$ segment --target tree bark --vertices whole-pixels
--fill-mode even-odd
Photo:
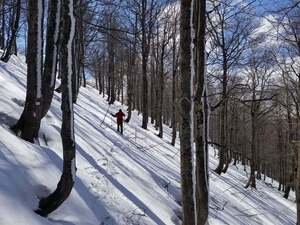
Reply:
[[[135,68],[136,47],[136,37],[135,35],[134,42],[132,52],[129,53],[130,57],[129,55],[130,58],[127,71],[127,86],[128,104],[128,113],[127,117],[125,121],[126,122],[128,123],[130,121],[132,113],[133,97],[133,73],[132,75],[133,70],[131,69]]]
[[[146,29],[147,23],[146,19],[147,7],[147,0],[142,0],[141,18],[142,48],[142,127],[143,129],[147,129],[148,121],[148,86],[147,69],[147,65],[149,53],[149,42],[151,34],[150,35],[150,30],[148,30],[148,35]]]
[[[180,60],[181,80],[181,100],[180,107],[181,105],[180,130],[180,140],[181,162],[181,185],[182,195],[183,225],[195,225],[195,218],[193,188],[193,172],[192,153],[191,130],[191,70],[191,29],[190,24],[191,16],[191,0],[181,0],[180,25],[180,42],[181,56]]]
[[[42,112],[41,119],[45,116],[49,109],[52,101],[54,92],[56,80],[57,67],[58,51],[59,45],[58,40],[59,42],[59,31],[60,11],[61,5],[60,0],[53,0],[49,2],[48,9],[47,35],[46,40],[46,45],[45,58],[43,76],[42,80],[43,106]]]
[[[6,28],[5,21],[5,2],[7,1],[3,0],[2,0],[1,5],[1,12],[2,16],[1,19],[1,29],[0,44],[0,48],[3,49],[5,48],[5,26]]]
[[[194,104],[194,119],[195,127],[194,132],[195,136],[196,158],[196,175],[195,193],[196,203],[195,201],[196,209],[196,225],[205,225],[207,221],[208,217],[208,162],[207,158],[208,154],[207,135],[208,130],[207,113],[208,108],[207,103],[207,99],[205,83],[206,76],[205,47],[206,21],[206,0],[199,1],[194,1],[193,10],[193,25],[195,32],[195,39],[193,40],[194,48],[195,73],[196,77],[196,90]]]
[[[256,144],[257,138],[257,114],[258,106],[256,102],[255,103],[256,98],[255,91],[253,91],[252,98],[253,102],[251,104],[251,150],[250,169],[250,174],[249,179],[245,187],[245,188],[249,188],[247,187],[251,186],[251,188],[256,188],[256,181],[255,172],[257,169],[257,153],[256,148],[257,148]]]
[[[176,82],[177,66],[177,62],[176,51],[177,47],[176,44],[177,26],[177,18],[175,18],[175,22],[174,27],[172,41],[172,116],[171,120],[172,132],[172,138],[171,143],[174,147],[175,143],[177,134],[176,111]]]
[[[165,42],[166,35],[166,31],[164,31],[162,42],[160,58],[160,67],[159,65],[160,71],[159,76],[160,80],[159,85],[159,102],[158,117],[159,133],[158,135],[161,139],[163,136],[163,110],[164,86],[164,59],[166,43]]]
[[[61,133],[63,148],[63,170],[62,175],[55,191],[47,197],[40,200],[39,207],[36,211],[36,213],[42,216],[46,216],[58,208],[69,196],[73,187],[75,180],[76,165],[75,164],[75,148],[74,125],[74,120],[72,90],[72,77],[74,73],[72,64],[73,60],[72,45],[74,37],[75,23],[73,0],[62,0],[62,29],[61,46],[60,51],[62,67],[61,66],[62,80],[62,103],[61,107],[62,111],[62,126]]]
[[[5,50],[3,53],[2,57],[1,55],[1,60],[4,62],[8,62],[10,58],[13,53],[14,48],[14,44],[16,43],[17,34],[19,29],[20,13],[21,9],[21,0],[16,0],[14,1],[13,12],[13,20],[11,26],[11,35]]]
[[[10,128],[23,139],[33,143],[38,136],[39,127],[40,127],[39,119],[41,115],[42,111],[42,75],[43,37],[42,26],[43,12],[43,0],[28,0],[28,41],[27,64],[28,64],[27,71],[27,88],[26,93],[25,106],[23,111],[19,119],[16,124]]]
[[[115,100],[116,100],[115,81],[115,41],[113,35],[113,33],[110,33],[112,34],[107,36],[108,40],[108,73],[110,77],[111,84],[110,91],[110,97],[109,104],[114,104]],[[114,26],[114,22],[112,18],[112,15],[110,15],[109,24],[110,28],[113,28]]]

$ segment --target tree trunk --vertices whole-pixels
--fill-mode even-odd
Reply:
[[[46,40],[46,45],[45,58],[43,76],[42,81],[43,103],[43,107],[41,119],[45,116],[49,109],[50,108],[54,92],[56,80],[57,66],[58,53],[59,43],[58,44],[59,38],[59,29],[60,11],[61,5],[60,0],[53,0],[49,2],[48,9],[47,35]]]
[[[14,41],[12,53],[13,54],[16,56],[18,55],[18,51],[17,42],[17,38],[15,38]]]
[[[27,72],[27,85],[25,105],[24,109],[19,119],[16,124],[11,127],[12,130],[22,138],[25,140],[33,143],[38,136],[39,127],[40,127],[39,119],[41,115],[42,111],[42,75],[43,37],[42,26],[43,14],[43,0],[28,0],[28,42],[27,65],[28,63]]]
[[[166,35],[164,30],[164,35],[162,42],[162,46],[160,58],[160,74],[159,79],[160,77],[159,88],[159,102],[158,117],[159,133],[158,135],[161,139],[163,136],[163,107],[164,89],[164,63],[165,45],[165,37]]]
[[[99,94],[101,95],[104,90],[103,89],[102,82],[103,76],[102,65],[101,67],[102,63],[102,60],[99,60],[99,66],[97,72],[96,70],[96,74],[95,76],[97,77],[99,90]]]
[[[2,0],[1,9],[1,15],[2,13],[1,22],[1,29],[0,44],[0,48],[3,49],[5,48],[5,26],[6,28],[5,21],[5,2],[7,1],[3,0]]]
[[[177,62],[176,51],[177,47],[176,44],[177,26],[177,19],[176,17],[175,21],[173,33],[172,42],[172,116],[171,120],[172,132],[172,138],[171,143],[174,147],[175,143],[177,134],[176,111],[176,82],[177,66]]]
[[[128,123],[130,121],[132,112],[133,96],[133,81],[132,68],[136,67],[135,66],[135,45],[134,43],[133,51],[132,55],[130,52],[130,59],[128,64],[127,75],[127,87],[128,103],[127,101],[128,107],[128,113],[127,117],[125,121],[126,122]]]
[[[285,187],[284,198],[288,199],[290,191],[293,186],[294,188],[295,176],[295,170],[297,162],[295,161],[295,157],[292,157],[292,162],[291,169],[292,167],[291,171],[288,176],[288,182],[286,188]],[[290,105],[289,99],[287,96],[287,105],[288,107],[286,108],[287,112],[288,131],[288,149],[292,149],[290,144],[293,138],[292,131],[292,119]],[[288,89],[287,92],[288,94]]]
[[[102,73],[102,95],[104,99],[105,95],[105,59],[103,56],[103,60],[101,68],[103,69],[101,69]]]
[[[207,142],[208,132],[207,109],[208,111],[207,95],[201,96],[207,91],[205,85],[206,75],[205,67],[206,69],[205,54],[206,54],[205,47],[206,19],[206,0],[199,1],[194,1],[193,10],[193,25],[195,32],[195,40],[192,40],[195,45],[194,48],[194,58],[195,63],[196,87],[194,106],[195,126],[194,132],[195,136],[196,156],[196,182],[195,186],[196,188],[195,193],[196,203],[196,225],[204,225],[207,223],[208,215],[208,156],[208,147]]]
[[[83,21],[81,21],[80,24],[81,24],[80,27],[81,32],[80,33],[79,43],[80,47],[79,63],[79,66],[81,69],[83,81],[83,87],[86,87],[86,81],[85,64],[85,57],[84,59],[85,53],[84,36],[85,34],[83,26]],[[82,2],[81,4],[83,4]],[[83,17],[83,14],[82,15]]]
[[[155,94],[156,96],[155,81],[155,70],[154,59],[152,55],[151,60],[151,64],[150,62],[151,68],[150,85],[150,108],[151,124],[154,124],[155,118],[155,107],[156,103],[155,103],[157,99],[156,100]]]
[[[62,31],[61,46],[60,51],[62,67],[61,73],[62,73],[62,126],[61,133],[63,148],[63,173],[55,191],[47,197],[40,200],[39,207],[36,211],[36,213],[42,216],[46,216],[58,208],[69,196],[73,187],[75,180],[76,165],[75,164],[75,148],[74,125],[74,120],[72,90],[72,77],[74,73],[72,64],[73,60],[72,45],[74,37],[75,25],[74,9],[73,0],[62,0]]]
[[[73,73],[72,76],[72,97],[72,102],[76,104],[79,92],[79,90],[81,85],[80,76],[80,72],[75,71],[79,68],[83,69],[83,67],[81,68],[79,64],[79,58],[77,53],[76,44],[76,40],[74,37],[74,41],[72,43],[72,68]],[[78,31],[76,25],[75,26],[75,36],[76,38],[76,31],[78,34]],[[73,0],[74,3],[72,4],[76,5],[76,1],[78,0]]]
[[[223,102],[221,106],[220,119],[220,144],[221,146],[219,148],[219,162],[217,167],[215,170],[216,173],[220,175],[221,174],[223,169],[226,162],[226,149],[225,132],[225,124],[226,108],[225,99],[223,99]]]
[[[227,105],[227,78],[227,61],[225,49],[223,47],[223,66],[222,85],[222,95],[221,99],[222,103],[221,104],[220,127],[220,145],[221,145],[219,149],[219,162],[217,167],[215,170],[216,173],[220,175],[223,171],[226,163],[227,157],[226,159],[227,152],[226,133],[226,125]]]
[[[181,162],[181,185],[182,195],[183,225],[195,225],[194,197],[193,184],[192,142],[191,141],[191,95],[191,47],[190,49],[191,41],[191,29],[190,25],[191,17],[191,0],[181,0],[180,25],[180,43],[181,55],[180,59],[181,81],[181,99],[182,99],[180,104],[181,108],[180,121],[181,126],[180,129],[180,140]]]
[[[257,154],[256,149],[256,141],[257,137],[256,130],[257,129],[256,122],[256,113],[254,108],[256,108],[256,106],[255,102],[253,102],[251,108],[252,108],[251,111],[251,150],[250,169],[250,174],[249,179],[245,187],[245,188],[249,188],[247,187],[251,186],[251,188],[256,188],[256,181],[255,172],[257,169],[257,163],[256,158]],[[254,97],[253,100],[255,99]]]
[[[141,24],[142,42],[142,127],[143,129],[147,129],[148,121],[148,87],[147,70],[147,66],[149,51],[149,44],[148,40],[150,36],[150,33],[148,33],[148,39],[147,37],[147,33],[146,29],[147,23],[146,24],[147,4],[147,0],[142,0]]]
[[[13,12],[13,18],[11,26],[11,35],[5,50],[2,55],[0,59],[4,62],[8,62],[10,58],[13,53],[14,48],[14,44],[16,43],[17,34],[19,29],[20,13],[21,9],[21,0],[16,0],[14,1]]]
[[[114,44],[111,36],[109,36],[108,45],[108,61],[109,59],[108,66],[108,75],[110,78],[110,97],[109,104],[113,104],[115,101],[115,83],[114,66]],[[111,23],[110,26],[112,26]]]

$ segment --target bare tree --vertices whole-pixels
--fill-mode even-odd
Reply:
[[[252,188],[256,188],[256,179],[255,172],[259,170],[260,162],[258,148],[257,144],[258,142],[258,132],[259,126],[263,125],[262,121],[269,112],[273,110],[275,105],[269,105],[265,106],[262,104],[266,104],[274,98],[274,94],[269,90],[270,84],[274,71],[272,68],[272,61],[270,57],[273,55],[268,51],[257,48],[257,50],[252,52],[249,58],[249,63],[246,68],[246,74],[247,78],[244,91],[245,91],[246,95],[241,101],[245,106],[249,108],[250,112],[251,132],[251,148],[250,167],[251,171],[250,174],[249,179],[245,187],[248,188],[250,185]],[[248,93],[250,98],[248,98]]]
[[[41,119],[45,116],[49,109],[51,104],[54,92],[56,82],[57,64],[58,54],[59,42],[58,44],[59,39],[60,13],[61,8],[61,4],[60,0],[54,0],[49,2],[48,7],[47,35],[46,37],[45,58],[43,71],[42,86],[42,93],[43,97],[42,112]]]
[[[147,67],[150,50],[151,39],[155,22],[160,10],[159,6],[162,4],[155,0],[129,0],[128,2],[132,10],[137,17],[138,21],[138,27],[140,31],[141,35],[137,37],[139,37],[139,41],[141,48],[142,73],[142,112],[143,116],[142,123],[142,128],[147,129],[148,120],[149,115],[148,108],[148,82],[147,71],[148,71]]]
[[[191,0],[182,0],[181,3],[180,26],[180,55],[181,53],[180,62],[181,86],[181,100],[180,105],[181,109],[180,120],[180,140],[181,162],[181,179],[182,199],[183,221],[182,225],[195,225],[195,216],[193,184],[193,174],[192,151],[192,144],[191,136],[192,122],[191,113],[192,107],[191,100],[192,102],[191,89],[191,40],[191,23],[190,23],[192,15],[191,12]]]
[[[163,10],[162,18],[158,18],[160,19],[157,29],[157,45],[159,56],[158,55],[159,60],[159,64],[157,65],[159,69],[159,77],[158,94],[159,92],[158,101],[158,112],[157,117],[159,129],[159,133],[158,135],[161,139],[163,136],[163,110],[164,100],[165,78],[166,74],[165,65],[165,60],[167,53],[167,48],[169,43],[172,36],[171,30],[173,27],[171,26],[171,22],[170,20],[172,19],[170,10],[172,9],[170,7],[169,10]]]
[[[226,130],[227,124],[226,120],[227,114],[227,103],[230,90],[229,91],[228,84],[230,80],[230,75],[233,70],[239,66],[242,59],[242,54],[245,52],[250,34],[253,32],[255,23],[253,21],[253,17],[249,14],[252,10],[252,3],[255,1],[245,2],[237,2],[233,0],[227,1],[219,0],[221,1],[209,1],[209,5],[212,10],[207,14],[208,22],[208,30],[210,46],[210,60],[215,68],[213,73],[210,74],[210,79],[214,82],[219,82],[220,86],[218,95],[220,96],[218,102],[211,107],[214,110],[220,107],[220,126],[219,155],[219,164],[215,170],[219,175],[227,170],[230,159],[226,137]]]
[[[194,126],[196,154],[196,169],[195,167],[196,175],[195,193],[196,199],[195,206],[196,214],[196,225],[206,225],[208,218],[208,197],[209,193],[208,184],[208,157],[207,134],[208,130],[207,115],[208,111],[207,104],[206,71],[206,0],[194,1],[193,10],[193,28],[195,32],[195,37],[191,40],[194,45],[193,58],[195,64],[194,69],[196,85],[196,90],[194,98]]]
[[[62,10],[61,11],[61,30],[63,31],[61,37],[60,53],[61,63],[62,89],[62,124],[61,135],[63,147],[63,170],[62,175],[55,191],[48,196],[40,200],[39,207],[35,212],[42,216],[46,216],[58,208],[69,196],[73,187],[75,180],[76,167],[75,154],[74,118],[72,91],[72,77],[74,72],[72,48],[75,34],[75,28],[74,5],[73,0],[62,0],[61,3]]]
[[[21,10],[21,0],[15,0],[13,4],[14,4],[13,8],[11,30],[11,34],[6,47],[1,57],[1,60],[5,62],[8,62],[10,58],[10,57],[13,53],[13,50],[14,46],[16,43],[17,34],[19,29],[19,25]]]
[[[25,140],[32,142],[38,137],[38,133],[40,124],[38,118],[42,117],[41,116],[42,110],[42,77],[43,45],[42,19],[43,11],[43,0],[34,1],[30,0],[28,3],[28,42],[27,61],[28,65],[27,72],[27,86],[25,106],[23,111],[17,123],[11,128],[15,133],[19,134]]]
[[[173,19],[174,20],[172,36],[172,84],[172,120],[171,124],[172,128],[172,137],[171,144],[175,146],[175,142],[177,134],[177,118],[176,113],[177,109],[176,104],[177,106],[177,99],[178,93],[176,96],[176,89],[177,81],[176,83],[177,78],[178,68],[178,54],[179,56],[177,43],[178,27],[178,21],[177,14],[179,13],[174,13],[175,15]]]
[[[133,72],[136,67],[137,46],[137,18],[135,15],[134,33],[133,41],[132,45],[130,42],[129,53],[129,58],[127,68],[127,87],[128,103],[127,101],[128,107],[128,114],[126,119],[125,122],[129,122],[131,118],[133,105],[133,98],[134,92],[133,88],[134,78]]]

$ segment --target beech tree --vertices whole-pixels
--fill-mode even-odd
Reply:
[[[192,100],[191,91],[191,40],[192,42],[191,35],[191,0],[181,0],[180,28],[180,48],[181,52],[180,63],[181,87],[181,98],[180,105],[181,109],[180,120],[180,141],[181,163],[181,183],[182,197],[183,225],[195,225],[195,212],[193,190],[193,174],[192,149],[191,128],[192,125],[191,114],[192,107],[191,102]]]
[[[182,197],[183,213],[183,225],[203,225],[207,223],[208,213],[208,182],[207,137],[208,125],[206,119],[207,110],[206,85],[206,59],[205,43],[206,25],[206,0],[201,1],[181,0],[181,14],[180,19],[181,23],[180,30],[180,40],[181,56],[180,60],[181,82],[181,121],[180,134],[181,166]],[[192,147],[195,141],[196,150],[196,159],[193,165],[193,156]],[[193,174],[193,167],[195,165],[195,174]],[[197,90],[194,92],[194,87]],[[192,179],[195,175],[195,180]]]
[[[160,11],[158,7],[162,4],[156,0],[129,0],[128,2],[129,6],[136,16],[139,30],[141,34],[138,39],[141,49],[142,77],[142,91],[143,89],[142,96],[142,102],[141,100],[142,105],[141,109],[143,117],[142,122],[142,128],[147,129],[149,116],[148,91],[148,70],[147,66],[149,57],[150,49],[151,39],[153,32],[155,21]]]
[[[299,155],[299,134],[300,112],[299,107],[300,101],[299,96],[300,88],[300,75],[297,69],[298,64],[295,56],[300,56],[300,35],[299,31],[300,25],[299,15],[300,9],[300,1],[295,0],[289,2],[285,5],[280,8],[275,14],[275,21],[272,21],[278,31],[277,33],[280,40],[287,45],[288,54],[292,63],[289,67],[292,71],[292,77],[289,72],[285,75],[288,75],[285,83],[291,83],[293,88],[289,90],[288,86],[286,86],[288,93],[289,93],[287,97],[291,96],[291,100],[289,103],[293,102],[295,104],[290,104],[286,109],[288,110],[289,132],[289,140],[290,144],[289,145],[292,150],[294,156],[292,162],[291,170],[289,174],[289,183],[287,188],[286,188],[284,197],[288,197],[290,190],[291,186],[295,188],[296,195],[297,211],[297,225],[300,225],[300,191],[299,176],[300,172],[299,159],[297,156]],[[292,115],[293,111],[295,111],[296,115]],[[293,126],[294,123],[297,126]]]
[[[259,153],[257,144],[258,142],[258,132],[259,126],[262,126],[266,115],[273,109],[274,105],[271,107],[264,107],[265,101],[271,101],[274,96],[270,90],[268,90],[274,71],[272,68],[271,54],[266,50],[260,49],[261,50],[253,51],[249,57],[249,62],[246,68],[246,74],[248,82],[245,86],[244,90],[247,94],[248,98],[244,97],[241,101],[250,111],[251,127],[251,147],[250,170],[250,174],[249,179],[245,187],[248,188],[250,185],[252,188],[256,188],[256,177],[255,172],[259,170],[260,158],[258,157],[262,154]]]
[[[209,1],[210,8],[212,8],[211,12],[207,14],[208,29],[210,45],[210,59],[214,68],[209,69],[214,71],[210,73],[210,80],[215,83],[219,81],[219,86],[216,92],[219,97],[218,101],[211,106],[212,110],[220,109],[220,126],[219,151],[219,163],[215,171],[216,173],[220,174],[226,171],[231,158],[229,154],[229,149],[226,137],[227,117],[227,103],[230,93],[235,88],[229,88],[228,85],[230,81],[232,71],[238,67],[242,61],[242,57],[248,46],[248,40],[255,27],[255,23],[251,14],[253,1],[241,2],[237,2],[233,0],[227,1],[222,0],[218,1]]]
[[[16,47],[16,42],[17,34],[19,29],[19,25],[21,10],[21,0],[16,0],[12,3],[14,4],[12,8],[13,8],[12,18],[11,29],[11,34],[6,47],[1,57],[1,60],[5,62],[9,62],[7,61],[11,58],[10,57],[14,52],[13,50],[17,51]],[[2,26],[4,27],[3,23]],[[4,5],[4,0],[3,3]]]
[[[31,9],[29,3],[28,10],[30,14],[33,10],[37,10],[33,13],[40,13],[37,17],[29,15],[28,24],[28,40],[27,61],[28,65],[27,88],[27,93],[25,102],[25,106],[20,118],[16,124],[12,126],[12,130],[26,140],[32,142],[37,139],[41,121],[47,113],[51,104],[55,88],[57,67],[58,49],[60,6],[60,0],[54,0],[49,2],[48,7],[47,33],[46,40],[45,57],[43,61],[43,17],[44,1],[41,0],[41,4],[38,9]]]
[[[128,52],[129,58],[127,62],[127,94],[128,98],[127,100],[128,110],[128,114],[126,119],[125,122],[129,123],[132,114],[133,104],[134,98],[133,100],[134,94],[134,89],[133,91],[134,85],[134,79],[136,76],[136,74],[133,74],[134,69],[136,69],[136,65],[137,47],[137,17],[135,14],[135,21],[133,30],[134,36],[133,34],[133,39],[134,40],[130,41],[129,48]]]
[[[158,95],[158,101],[157,120],[159,129],[159,133],[158,135],[161,139],[163,136],[163,110],[165,86],[165,79],[167,73],[165,67],[165,60],[167,52],[167,48],[172,36],[171,29],[173,28],[171,25],[171,8],[168,10],[164,10],[164,14],[161,16],[164,18],[161,18],[159,24],[157,24],[157,38],[158,65],[156,65],[159,69],[158,76],[159,80],[159,84],[157,89]]]
[[[75,33],[74,0],[61,0],[61,30],[60,49],[61,70],[62,84],[61,83],[62,91],[62,100],[61,104],[62,114],[62,120],[61,135],[63,147],[63,170],[62,175],[55,191],[48,196],[40,200],[39,207],[35,212],[42,216],[46,216],[55,210],[67,199],[70,194],[74,184],[76,174],[75,147],[74,124],[74,119],[72,90],[74,79],[72,79],[74,71],[73,62],[74,64],[72,49]]]
[[[209,187],[208,178],[208,144],[207,146],[208,138],[208,111],[207,88],[206,84],[207,80],[206,73],[206,0],[199,1],[194,1],[192,18],[193,22],[192,28],[195,34],[194,39],[192,39],[192,43],[194,43],[193,55],[192,59],[194,60],[194,68],[196,88],[194,99],[194,128],[196,153],[195,172],[196,181],[195,188],[196,188],[195,192],[196,200],[195,204],[196,216],[196,225],[204,225],[207,223],[208,215],[208,198],[209,192],[208,185]]]
[[[178,67],[179,56],[177,39],[178,31],[178,11],[176,14],[176,7],[174,10],[174,15],[175,15],[173,19],[174,23],[173,24],[173,30],[171,39],[172,45],[172,119],[171,123],[172,131],[172,137],[171,144],[174,145],[176,140],[178,123],[177,120],[177,113],[176,113],[178,109],[177,104],[177,98],[178,94],[176,90],[177,89]]]
[[[40,127],[39,119],[37,119],[41,117],[42,109],[42,78],[43,46],[43,8],[44,0],[28,0],[28,40],[27,61],[28,65],[27,70],[27,87],[25,104],[24,109],[17,123],[10,128],[21,137],[25,140],[32,142],[38,137],[39,125]]]
[[[56,82],[57,64],[58,59],[59,37],[60,18],[61,4],[61,0],[51,0],[48,4],[48,9],[47,32],[46,41],[45,54],[45,58],[43,70],[42,85],[43,102],[42,107],[42,113],[40,120],[45,116],[49,109],[51,104],[54,92]]]

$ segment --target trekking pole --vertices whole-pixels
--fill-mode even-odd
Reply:
[[[110,109],[110,105],[109,105],[104,117],[100,125],[100,128],[104,122],[106,117],[107,117],[107,113],[109,113]]]

